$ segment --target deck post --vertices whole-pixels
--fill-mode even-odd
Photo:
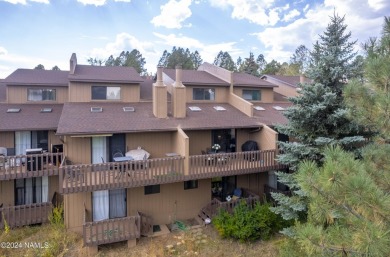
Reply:
[[[98,253],[98,247],[97,245],[94,245],[90,246],[86,246],[85,252],[87,256],[96,256]]]
[[[137,240],[136,238],[132,239],[131,239],[127,241],[127,244],[128,248],[132,248],[136,246]]]

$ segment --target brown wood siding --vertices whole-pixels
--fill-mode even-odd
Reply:
[[[12,131],[8,131],[10,132],[0,132],[0,147],[13,148],[14,148],[15,139],[14,138],[14,132]]]
[[[92,192],[85,192],[83,193],[79,193],[64,195],[64,221],[67,228],[82,235],[83,228],[82,226],[84,222],[84,211],[85,207],[90,213],[92,209]]]
[[[9,206],[13,206],[15,201],[14,198],[14,180],[8,180],[4,181],[0,181],[0,205],[3,204],[3,207]]]
[[[51,148],[52,145],[64,144],[63,143],[60,139],[60,137],[55,135],[55,131],[49,131],[48,136],[49,146],[48,144],[49,148],[49,151],[53,150]]]
[[[198,188],[194,189],[184,190],[184,183],[182,182],[171,184],[160,185],[160,193],[148,195],[144,195],[144,187],[133,188],[127,190],[127,196],[128,212],[132,213],[136,211],[140,211],[153,218],[153,224],[167,224],[172,222],[177,219],[181,220],[185,219],[194,218],[203,206],[205,206],[211,199],[211,179],[198,180]]]
[[[212,102],[219,103],[227,103],[228,101],[229,91],[229,87],[206,86],[202,85],[203,86],[186,86],[186,93],[187,103],[208,103]],[[193,100],[193,88],[214,88],[215,90],[215,99],[214,101],[206,100]]]
[[[266,172],[260,172],[262,173],[257,173],[237,176],[237,187],[239,188],[243,188],[248,189],[261,197],[259,198],[262,199],[264,192],[264,184],[268,184],[268,173]]]
[[[113,87],[117,86],[121,87],[121,100],[107,100],[113,102],[139,102],[140,98],[140,88],[139,84],[127,85],[104,83],[87,83],[71,82],[69,88],[69,102],[91,102],[91,86],[94,85],[109,86],[113,86]],[[103,100],[93,100],[96,102],[107,102]]]
[[[259,101],[250,101],[250,102],[255,104],[258,103],[272,103],[273,101],[273,88],[260,88],[257,90],[260,90],[261,94],[261,100]],[[233,91],[235,94],[242,98],[243,92],[243,90],[256,90],[258,89],[249,87],[248,88],[240,87],[235,87]]]
[[[65,142],[64,147],[65,157],[71,161],[76,164],[86,164],[91,163],[91,139],[90,137],[80,138],[82,137],[77,137],[73,138],[69,136],[65,136]]]
[[[126,136],[126,141],[127,151],[132,149],[136,149],[139,145],[141,147],[150,153],[150,158],[157,158],[166,157],[165,153],[173,152],[173,147],[172,143],[173,133],[175,132],[152,132],[148,133],[128,133]]]
[[[8,86],[8,103],[40,103],[38,104],[45,103],[63,103],[68,101],[68,91],[67,87],[43,86]],[[37,88],[35,89],[41,88],[56,89],[56,101],[29,101],[27,100],[28,90],[30,88]]]
[[[190,144],[189,142],[190,147],[189,152],[190,155],[200,155],[202,150],[206,151],[206,148],[210,148],[211,146],[211,131],[209,130],[198,131],[194,131],[190,130],[192,131],[185,131],[189,138]]]

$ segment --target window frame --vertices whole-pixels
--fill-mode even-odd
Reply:
[[[108,86],[96,85],[92,85],[91,88],[91,100],[98,101],[116,101],[121,100],[121,86]],[[114,93],[115,97],[110,97],[109,93]],[[105,95],[103,98],[103,90]],[[98,90],[100,89],[101,91],[99,92]],[[110,92],[109,91],[109,90],[113,90]],[[116,94],[115,92],[116,90]]]
[[[186,190],[197,189],[199,186],[198,180],[190,180],[182,182],[184,183],[184,190]]]
[[[215,101],[216,97],[215,90],[216,92],[215,88],[202,88],[194,87],[192,90],[192,100],[197,101]],[[200,100],[199,96],[202,96]],[[197,91],[199,92],[194,92]],[[201,91],[203,92],[200,92]]]
[[[255,89],[243,89],[242,92],[242,97],[244,100],[251,101],[261,101],[262,96],[261,94],[261,90]],[[258,99],[254,99],[254,93],[257,93],[258,95]],[[251,98],[245,97],[245,94],[246,92],[248,96],[248,92],[251,96]]]
[[[158,185],[154,185],[144,186],[144,195],[147,195],[158,194],[162,191],[161,190],[160,184],[156,184]]]
[[[27,91],[27,101],[32,102],[39,102],[56,101],[57,99],[57,93],[55,88],[28,88]],[[37,91],[38,93],[38,94],[34,96],[40,96],[41,99],[37,100],[33,99],[35,97],[32,97],[32,91]],[[45,98],[48,98],[48,96],[52,96],[54,99],[44,99],[44,97],[45,95]],[[39,91],[41,92],[38,92]]]

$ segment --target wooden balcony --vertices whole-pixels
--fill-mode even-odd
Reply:
[[[47,202],[45,203],[41,203],[25,205],[14,206],[4,207],[0,208],[0,229],[3,229],[5,225],[4,223],[4,219],[10,228],[18,227],[35,224],[48,222],[48,217],[51,212],[52,208],[52,203]]]
[[[61,167],[59,172],[60,190],[61,193],[69,193],[91,191],[124,188],[137,187],[149,185],[171,183],[184,180],[184,157],[171,157],[167,158],[160,158],[138,161],[116,162],[97,164],[70,165]]]
[[[139,238],[141,229],[141,219],[139,215],[137,215],[128,217],[111,219],[93,222],[94,221],[84,222],[83,227],[83,233],[84,245],[89,246],[95,246],[103,244],[111,243],[129,240]]]
[[[63,153],[45,153],[41,154],[24,155],[10,156],[0,156],[0,180],[7,180],[25,178],[47,176],[58,175],[59,165],[63,157]]]
[[[116,162],[97,164],[91,164],[69,165],[61,167],[59,171],[59,175],[60,193],[71,193],[123,188],[128,188],[159,184],[174,183],[174,182],[223,176],[239,175],[281,169],[286,167],[277,163],[275,159],[276,150],[268,150],[266,151],[257,151],[202,155],[190,156],[188,173],[185,170],[184,166],[185,157],[176,157],[160,158],[138,161]]]
[[[275,159],[276,155],[276,150],[266,150],[264,151],[254,151],[242,152],[214,154],[198,155],[189,157],[190,163],[190,168],[189,173],[190,179],[195,179],[210,178],[220,176],[224,176],[239,175],[273,170],[285,168],[284,166],[277,163]]]
[[[230,213],[232,213],[234,208],[242,201],[245,201],[247,205],[253,207],[256,203],[260,201],[260,197],[254,193],[247,189],[242,189],[242,197],[238,199],[234,200],[226,201],[220,201],[219,199],[215,198],[203,208],[201,210],[198,215],[200,219],[204,220],[203,221],[207,218],[211,219],[217,215],[221,209],[225,210]]]

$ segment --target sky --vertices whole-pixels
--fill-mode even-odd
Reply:
[[[302,44],[311,49],[313,44],[325,30],[334,12],[345,17],[345,22],[348,26],[347,30],[352,32],[352,40],[359,40],[355,50],[370,37],[379,36],[385,15],[390,16],[390,0],[217,0],[0,0],[0,79],[5,78],[18,68],[35,68],[39,63],[49,70],[56,65],[62,70],[69,70],[69,60],[72,53],[77,53],[78,64],[87,64],[88,57],[106,59],[111,55],[118,56],[122,50],[139,50],[145,59],[147,71],[153,74],[164,50],[171,51],[173,46],[188,48],[192,51],[198,51],[204,61],[212,63],[220,50],[227,51],[235,60],[240,56],[245,59],[251,51],[256,56],[263,54],[268,62],[274,59],[280,62],[288,61],[297,47]]]

